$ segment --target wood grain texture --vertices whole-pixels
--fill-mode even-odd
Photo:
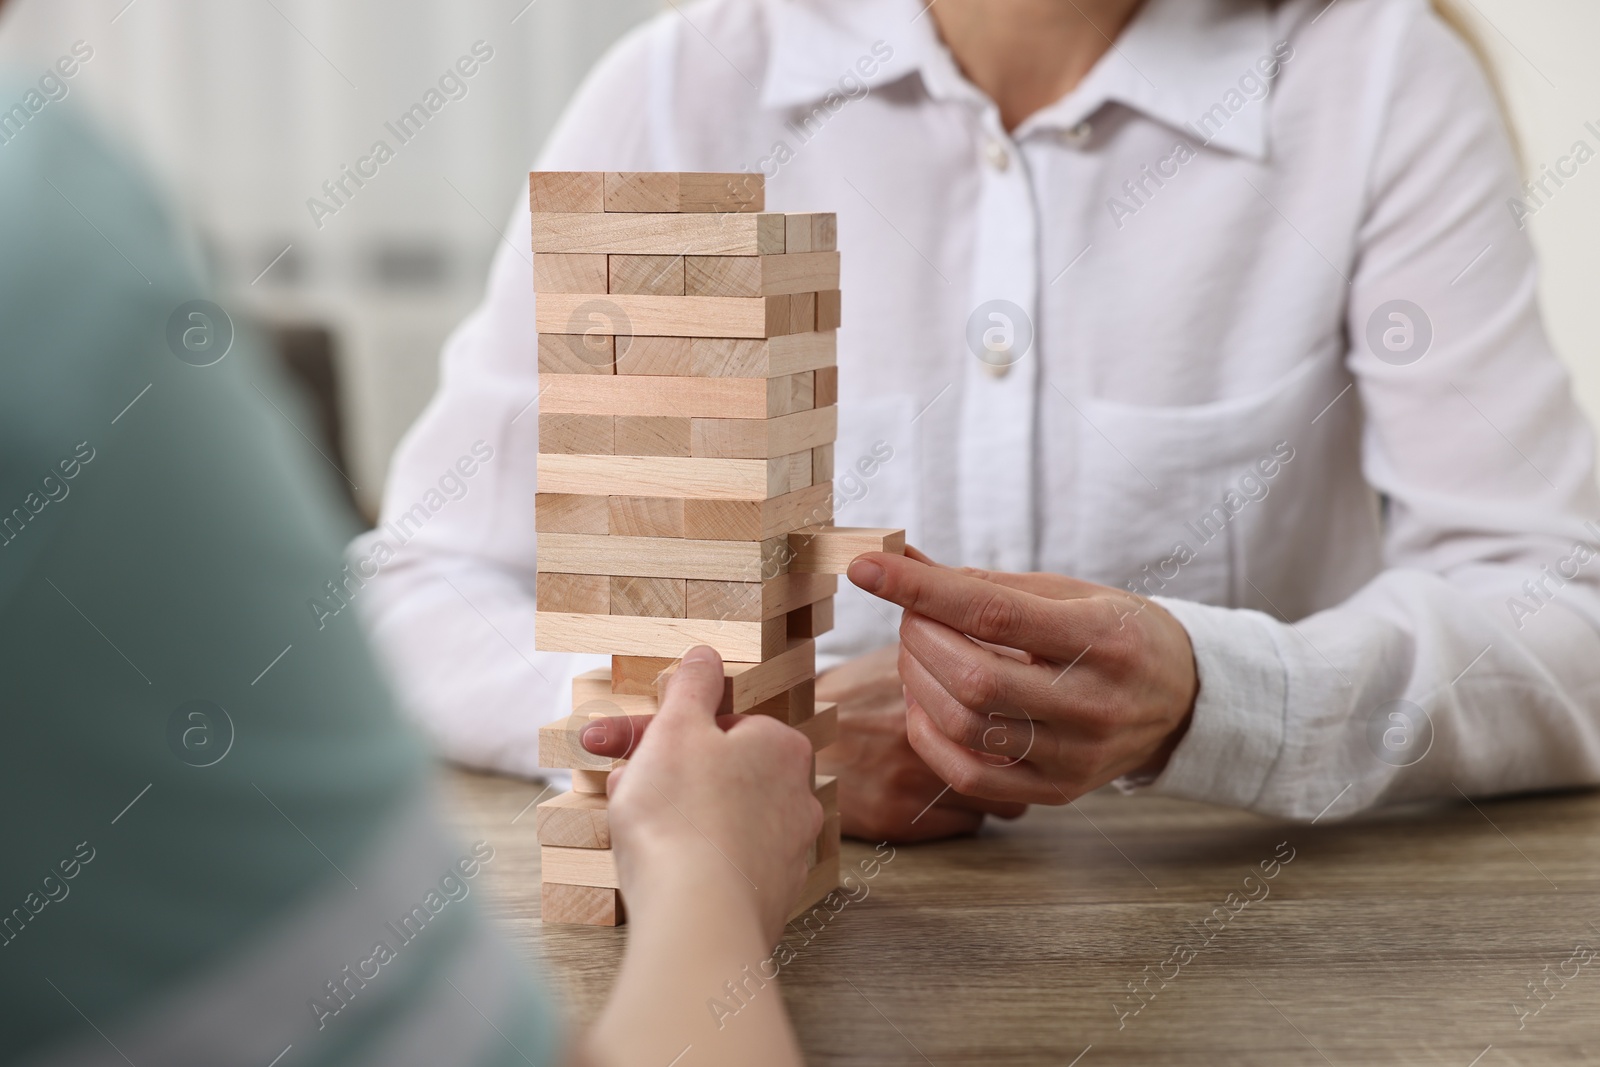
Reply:
[[[791,638],[817,638],[832,630],[834,622],[834,600],[828,597],[787,612],[787,621],[788,633]]]
[[[615,338],[608,334],[593,334],[546,333],[538,335],[537,350],[538,367],[541,375],[560,376],[573,375],[602,376],[615,374]]]
[[[718,714],[742,713],[815,677],[815,642],[808,640],[788,640],[782,652],[761,662],[724,662],[725,688]],[[654,680],[658,697],[663,695],[666,682],[677,666],[675,660],[662,667]]]
[[[789,316],[787,334],[795,334],[814,331],[816,324],[816,293],[800,293],[789,296]]]
[[[781,254],[784,250],[784,216],[770,213],[699,214],[569,213],[533,213],[531,220],[532,252],[561,252],[626,254],[705,255],[756,255]]]
[[[693,338],[648,336],[635,336],[630,338],[619,338],[617,343],[622,347],[615,367],[618,374],[688,377],[697,376],[694,361],[694,346],[699,342]]]
[[[610,673],[610,684],[614,694],[629,697],[646,696],[659,701],[657,682],[661,673],[671,668],[676,662],[675,657],[641,657],[621,655],[613,655]]]
[[[604,849],[611,847],[606,796],[565,792],[536,806],[536,835],[540,844],[567,847]]]
[[[812,213],[812,232],[811,243],[814,250],[818,253],[837,250],[837,214],[832,212]]]
[[[649,672],[649,679],[638,686],[636,692],[626,693],[613,691],[612,668],[599,668],[576,676],[572,682],[573,708],[586,713],[599,709],[607,714],[654,714],[658,706],[654,683],[656,674],[663,668],[659,666]],[[613,665],[619,660],[634,662],[630,657],[613,657]]]
[[[777,537],[802,527],[827,523],[833,514],[832,484],[822,484],[762,501],[687,500],[684,505],[685,536],[702,539],[747,541]]]
[[[575,713],[541,725],[538,730],[538,758],[540,767],[559,769],[585,769],[610,771],[625,761],[591,754],[581,746],[580,736],[591,720],[588,715]]]
[[[809,739],[814,752],[833,744],[838,739],[838,722],[837,705],[833,703],[825,703],[808,719],[796,724],[795,728]]]
[[[614,853],[608,849],[572,848],[560,846],[540,845],[540,865],[542,879],[547,883],[591,886],[616,889],[620,887]]]
[[[616,442],[614,417],[609,415],[596,415],[541,412],[538,418],[539,452],[554,454],[575,454],[610,455],[616,453]],[[685,419],[685,438],[689,428]]]
[[[835,476],[835,470],[834,457],[835,453],[834,444],[830,443],[812,448],[813,463],[812,484],[831,484]]]
[[[841,291],[836,289],[817,292],[816,299],[815,331],[829,331],[838,329],[842,324],[842,308]]]
[[[541,383],[539,406],[541,413],[591,414],[676,417],[766,419],[813,407],[814,372],[801,373],[773,378],[713,378],[650,376],[628,374],[556,375]]]
[[[758,581],[784,572],[787,554],[783,540],[774,538],[764,542],[551,533],[538,537],[537,557],[539,569],[568,574],[618,575],[651,578],[688,578],[723,581]]]
[[[836,404],[838,400],[838,370],[837,366],[816,369],[814,376],[814,396],[815,406],[822,407]]]
[[[587,253],[542,253],[534,256],[534,287],[536,292],[603,294],[608,292],[607,256]]]
[[[608,517],[608,529],[603,532],[613,535],[645,537],[686,537],[685,500],[681,498],[669,498],[626,496],[612,496],[603,498],[590,498],[604,501]]]
[[[790,570],[801,572],[844,574],[853,559],[866,552],[879,552],[903,554],[905,545],[904,530],[818,526],[798,530],[787,535],[792,555]]]
[[[604,535],[610,532],[607,497],[540,492],[535,495],[536,532]]]
[[[792,613],[800,608],[836,595],[839,577],[829,574],[783,573],[759,582],[743,582],[690,580],[687,586],[687,607],[690,617],[714,619],[725,618],[741,621],[758,621]]]
[[[613,452],[622,455],[645,456],[671,456],[688,457],[692,455],[691,419],[685,417],[673,416],[609,416],[614,419]]]
[[[685,259],[685,291],[687,295],[733,297],[752,297],[793,294],[812,294],[818,291],[839,289],[839,259],[838,252],[808,252],[769,256],[690,256]]]
[[[610,772],[585,769],[578,768],[571,771],[572,792],[604,796],[607,792],[609,776]]]
[[[814,294],[804,294],[813,313],[796,316],[790,310],[797,297],[783,296],[737,298],[613,292],[604,298],[582,293],[542,292],[536,302],[536,326],[541,332],[570,334],[592,330],[605,334],[635,336],[716,337],[760,339],[812,331],[816,323]],[[619,279],[614,271],[611,279],[615,285]],[[635,284],[648,284],[642,276]],[[614,261],[625,257],[611,256]]]
[[[610,581],[609,613],[613,615],[679,619],[687,617],[686,600],[686,579],[630,576],[611,576]]]
[[[537,477],[540,488],[557,493],[629,496],[668,495],[689,499],[758,501],[781,495],[787,484],[787,469],[781,460],[732,460],[674,457],[652,457],[540,454],[537,458]]]
[[[537,612],[535,618],[535,647],[541,651],[657,657],[680,657],[696,645],[709,645],[727,660],[760,660],[778,655],[787,642],[786,628],[781,619],[755,623],[725,621]]]
[[[613,212],[699,213],[718,212],[759,212],[764,210],[764,176],[758,173],[738,172],[607,172],[604,176],[604,211]]]
[[[610,579],[603,575],[576,574],[541,571],[536,575],[536,608],[541,611],[604,614],[610,614]]]
[[[600,212],[604,210],[604,176],[602,172],[531,172],[529,178],[530,208],[533,213],[552,212]]]
[[[608,292],[612,294],[671,296],[685,296],[684,257],[664,255],[611,255],[607,257],[609,274]]]
[[[832,443],[837,436],[837,406],[809,408],[764,420],[750,419],[695,418],[691,420],[690,446],[692,455],[708,458],[771,458],[789,455]]]
[[[613,927],[624,924],[626,915],[620,892],[616,889],[543,882],[540,887],[541,908],[540,921],[554,925],[575,925]]]
[[[1410,806],[1346,819],[1348,794],[1314,825],[1153,795],[1121,796],[1108,787],[1065,806],[1036,805],[1017,821],[991,820],[979,835],[911,847],[844,841],[840,853],[850,903],[826,920],[789,927],[783,938],[798,957],[780,979],[806,1062],[819,1067],[1066,1065],[1091,1045],[1076,1067],[1313,1067],[1400,1067],[1406,1065],[1572,1067],[1594,1063],[1594,965],[1572,980],[1552,977],[1578,942],[1595,945],[1591,923],[1600,911],[1600,795],[1592,791]],[[538,926],[538,852],[508,824],[542,787],[539,783],[453,771],[449,782],[460,838],[489,840],[498,851],[476,885],[519,946],[540,953],[580,1027],[596,1020],[615,979],[626,940],[620,933]],[[1214,911],[1264,887],[1267,894],[1219,924]],[[1282,842],[1293,860],[1264,882],[1259,864],[1274,860]],[[1183,965],[1165,963],[1181,945],[1199,952]],[[1335,798],[1336,785],[1308,806],[1313,813]],[[1521,1024],[1515,1007],[1540,1013]],[[1526,988],[1550,979],[1537,999]]]
[[[693,355],[692,374],[699,377],[738,378],[777,377],[837,365],[837,333],[831,330],[824,332],[797,333],[768,339],[698,338],[691,342]]]

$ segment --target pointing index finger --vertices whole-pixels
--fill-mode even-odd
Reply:
[[[1026,592],[973,577],[950,568],[934,567],[903,556],[870,552],[851,562],[847,575],[852,582],[864,590],[908,610],[939,621],[973,638],[1011,647],[1027,648],[1036,642],[1045,623],[1045,609],[1052,603]]]

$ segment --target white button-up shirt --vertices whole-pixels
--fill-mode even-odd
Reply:
[[[619,44],[590,76],[537,165],[548,170],[764,170],[770,210],[836,210],[843,262],[836,495],[839,524],[906,527],[911,541],[944,562],[1069,574],[1159,597],[1191,634],[1201,683],[1192,726],[1152,790],[1302,817],[1422,796],[1514,790],[1600,781],[1600,568],[1593,442],[1539,323],[1533,257],[1507,201],[1523,194],[1484,72],[1421,0],[1150,1],[1077,89],[1007,132],[993,103],[964,78],[915,0],[714,0],[665,13]],[[354,548],[378,574],[358,596],[408,700],[454,759],[533,773],[538,724],[566,711],[570,677],[604,660],[534,651],[537,365],[527,206],[520,197],[483,304],[447,342],[440,392],[399,450],[380,528]],[[847,586],[821,650],[831,662],[894,641],[898,613]]]

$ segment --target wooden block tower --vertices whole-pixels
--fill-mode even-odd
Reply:
[[[836,707],[814,701],[815,637],[830,629],[838,576],[860,552],[903,550],[903,531],[834,528],[832,498],[840,297],[834,214],[768,214],[759,174],[535,172],[530,177],[539,370],[537,648],[613,655],[612,666],[574,681],[573,714],[540,730],[540,763],[573,771],[573,791],[538,805],[544,921],[614,925],[624,918],[606,814],[605,777],[620,762],[589,755],[577,738],[594,717],[655,712],[660,684],[683,652],[701,643],[715,647],[727,663],[722,713],[769,714],[804,732],[817,751],[837,736]],[[835,782],[812,774],[826,816],[796,915],[838,885],[839,826]]]

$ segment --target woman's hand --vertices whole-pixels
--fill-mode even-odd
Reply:
[[[921,758],[908,741],[906,696],[898,668],[900,648],[896,644],[853,659],[817,677],[817,700],[838,703],[839,741],[818,754],[818,772],[838,776],[841,825],[844,835],[874,841],[904,842],[934,839],[976,832],[986,813],[1012,819],[1026,811],[1026,805],[964,796],[953,791]]]
[[[661,900],[666,911],[682,890],[713,896],[733,907],[750,909],[768,946],[775,943],[806,876],[806,851],[821,829],[824,814],[811,789],[811,748],[804,735],[764,715],[716,717],[725,675],[716,651],[703,646],[689,652],[668,683],[660,708],[638,741],[628,763],[611,775],[609,813],[624,898],[637,921],[649,921]],[[591,733],[603,732],[603,721],[585,730],[584,743],[591,747]]]
[[[903,608],[899,672],[906,686],[908,741],[933,771],[964,795],[1041,804],[1067,802],[1125,773],[1160,771],[1186,729],[1199,686],[1188,632],[1161,606],[1126,592],[1057,575],[996,573],[942,567],[919,558],[871,552],[850,564],[849,579],[861,588]]]

